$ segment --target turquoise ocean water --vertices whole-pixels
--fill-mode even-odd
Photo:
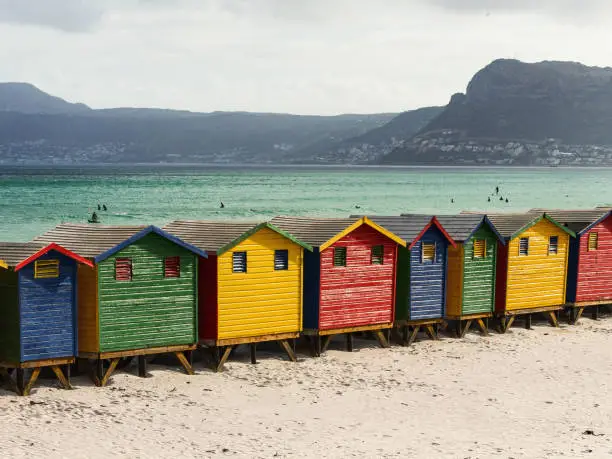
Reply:
[[[263,219],[282,214],[301,215],[346,216],[352,213],[395,214],[402,212],[455,213],[462,210],[505,211],[519,211],[534,207],[578,208],[612,204],[612,169],[514,168],[304,167],[137,166],[121,167],[116,166],[21,168],[0,166],[0,241],[26,241],[61,222],[85,222],[98,203],[106,203],[110,211],[99,213],[103,224],[163,224],[173,219]],[[498,185],[509,204],[494,196],[489,203],[487,198]],[[220,210],[219,201],[224,201],[225,208]]]

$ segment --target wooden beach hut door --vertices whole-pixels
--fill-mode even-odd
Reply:
[[[22,362],[36,360],[75,356],[76,351],[75,320],[75,286],[76,262],[56,252],[51,252],[26,266],[19,271],[20,298],[20,319],[21,343],[20,356]]]
[[[446,273],[446,260],[447,244],[442,234],[437,229],[431,228],[411,250],[410,304],[410,320],[420,320],[440,318],[444,317]]]

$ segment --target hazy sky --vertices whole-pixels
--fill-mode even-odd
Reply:
[[[498,57],[516,58],[530,62],[550,59],[580,61],[589,65],[612,66],[612,1],[608,0],[0,0],[0,81],[28,81],[50,93],[97,108],[120,106],[150,106],[204,111],[223,110],[271,111],[310,114],[393,112],[429,105],[446,105],[452,93],[463,91],[474,72]]]

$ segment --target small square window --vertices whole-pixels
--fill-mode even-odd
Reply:
[[[35,262],[34,277],[37,279],[59,278],[59,260],[39,260]]]
[[[436,250],[436,244],[434,243],[423,242],[421,248],[422,262],[435,262]]]
[[[376,265],[382,265],[384,261],[384,246],[382,245],[377,245],[372,247],[371,254],[371,264]]]
[[[164,260],[164,278],[180,278],[180,257],[175,256],[173,257],[166,257]]]
[[[334,247],[333,258],[333,262],[335,267],[344,267],[346,266],[347,258],[347,251],[346,247],[336,247],[335,249]]]
[[[549,237],[549,241],[548,254],[551,255],[557,255],[558,253],[558,236],[551,236]]]
[[[133,276],[132,263],[131,258],[117,258],[115,261],[115,279],[118,281],[131,281]]]
[[[519,245],[519,256],[528,256],[529,252],[529,238],[520,238]]]
[[[598,250],[598,233],[596,232],[590,232],[588,238],[588,251],[594,251]]]
[[[288,250],[275,250],[274,257],[274,269],[275,271],[284,270],[288,270]]]
[[[247,252],[235,252],[231,255],[233,255],[233,273],[247,273]]]
[[[473,249],[473,258],[476,259],[481,259],[486,258],[486,240],[474,240]]]

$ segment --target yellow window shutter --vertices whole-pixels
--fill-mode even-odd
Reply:
[[[598,248],[598,233],[596,232],[592,232],[589,234],[588,241],[588,251],[596,251]]]
[[[422,262],[427,262],[425,261],[434,262],[435,260],[435,243],[424,243],[426,242],[422,243]]]
[[[486,256],[486,240],[474,240],[473,258],[485,258]]]
[[[34,277],[37,279],[59,278],[59,260],[39,260],[35,261],[34,272]]]

